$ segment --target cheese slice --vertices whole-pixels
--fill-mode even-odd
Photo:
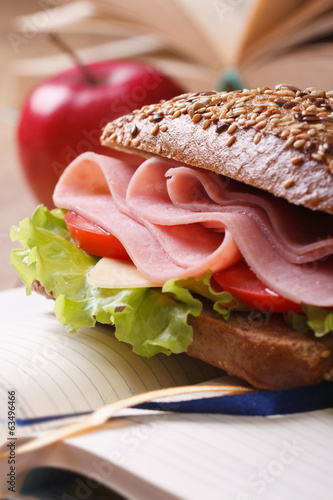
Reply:
[[[114,289],[139,288],[156,287],[160,287],[163,285],[154,283],[147,279],[140,273],[132,262],[123,261],[104,257],[100,259],[91,272],[88,281],[89,284],[96,287]]]

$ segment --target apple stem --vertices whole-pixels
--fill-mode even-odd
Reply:
[[[67,45],[59,36],[54,33],[48,33],[49,37],[54,44],[58,46],[61,50],[68,54],[74,62],[77,67],[79,67],[87,81],[93,85],[98,85],[99,81],[91,70],[86,66],[82,62],[76,52]]]

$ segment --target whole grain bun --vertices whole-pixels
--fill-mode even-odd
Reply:
[[[233,375],[240,377],[255,387],[261,389],[276,390],[311,385],[333,379],[333,332],[321,338],[316,338],[310,333],[300,333],[293,330],[289,327],[280,314],[273,314],[268,323],[263,316],[259,315],[251,318],[245,313],[239,313],[231,316],[228,321],[218,317],[207,300],[199,317],[189,316],[189,323],[193,328],[193,342],[188,346],[187,354],[219,368]],[[34,291],[50,299],[54,299],[53,294],[46,291],[43,284],[35,280],[31,286]]]
[[[210,305],[206,303],[199,317],[190,316],[189,322],[193,328],[194,338],[187,351],[188,354],[224,370],[245,380],[255,387],[262,389],[275,390],[311,385],[333,379],[333,333],[328,334],[321,338],[315,338],[312,333],[301,333],[294,330],[285,322],[281,314],[273,314],[268,323],[261,314],[251,317],[245,313],[233,314],[227,322],[218,317]]]
[[[155,105],[146,106],[110,123],[105,127],[101,139],[102,144],[116,149],[146,156],[158,155],[174,159],[193,166],[208,169],[270,192],[292,203],[333,214],[333,92],[319,91],[313,88],[301,90],[289,85],[279,85],[273,90],[267,88],[227,92],[202,92],[182,95]]]

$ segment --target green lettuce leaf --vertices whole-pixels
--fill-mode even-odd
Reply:
[[[27,294],[31,294],[31,286],[34,280],[40,281],[48,291],[53,293],[55,300],[54,311],[61,324],[67,325],[74,331],[83,327],[92,327],[97,322],[114,325],[116,338],[132,345],[134,352],[149,357],[159,352],[167,354],[184,352],[193,339],[192,327],[187,323],[188,315],[198,316],[202,309],[202,297],[211,301],[213,308],[224,320],[228,320],[232,311],[251,311],[248,306],[236,299],[228,292],[216,292],[211,286],[211,272],[206,272],[202,277],[179,280],[169,280],[162,288],[124,289],[104,289],[92,286],[88,282],[89,274],[99,259],[87,254],[74,244],[66,227],[64,219],[65,211],[58,209],[50,211],[41,205],[35,211],[31,217],[23,220],[19,226],[11,227],[11,240],[20,242],[23,248],[12,250],[11,263],[17,270],[26,287]],[[296,329],[304,331],[310,328],[318,335],[323,335],[333,329],[333,311],[307,306],[304,309],[305,314],[289,314],[286,319]]]
[[[59,321],[64,325],[69,325],[73,331],[83,327],[92,327],[97,322],[116,325],[116,338],[132,345],[135,352],[148,357],[161,351],[167,354],[184,352],[193,339],[192,329],[187,322],[188,314],[199,316],[203,304],[189,292],[181,283],[174,280],[167,283],[163,289],[140,289],[110,290],[91,286],[88,282],[89,275],[98,259],[85,253],[73,243],[64,221],[65,212],[60,210],[49,211],[43,206],[39,206],[31,217],[22,221],[19,226],[11,228],[11,237],[13,241],[19,241],[24,248],[12,250],[11,263],[17,270],[26,287],[27,293],[31,294],[32,281],[37,280],[44,284],[46,290],[53,293],[55,300],[54,311]],[[217,296],[222,301],[230,301],[230,294],[215,294],[209,285],[209,279],[207,275],[200,285],[200,280],[193,280],[193,291],[205,290],[205,296]]]
[[[314,331],[317,337],[320,337],[332,331],[333,331],[333,311],[330,309],[326,309],[314,306],[304,306],[303,308],[307,316],[308,320],[307,322],[309,327]]]
[[[304,333],[308,331],[313,331],[316,337],[321,337],[333,331],[333,309],[326,309],[310,305],[302,305],[304,314],[296,313],[292,310],[284,316],[286,320],[294,330]]]

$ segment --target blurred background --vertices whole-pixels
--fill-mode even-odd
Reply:
[[[272,87],[280,83],[288,83],[301,88],[312,87],[329,90],[333,88],[332,58],[333,54],[333,0],[98,0],[94,1],[46,0],[0,0],[0,62],[1,66],[0,121],[0,198],[1,202],[0,289],[15,287],[21,282],[8,262],[13,245],[9,238],[9,228],[31,213],[40,200],[33,191],[23,172],[17,146],[16,133],[22,110],[32,90],[47,79],[73,66],[73,58],[68,55],[63,47],[51,40],[50,34],[54,34],[75,52],[85,64],[121,59],[142,61],[171,77],[177,87],[185,91],[217,90],[265,86]],[[76,150],[77,143],[71,149]]]

